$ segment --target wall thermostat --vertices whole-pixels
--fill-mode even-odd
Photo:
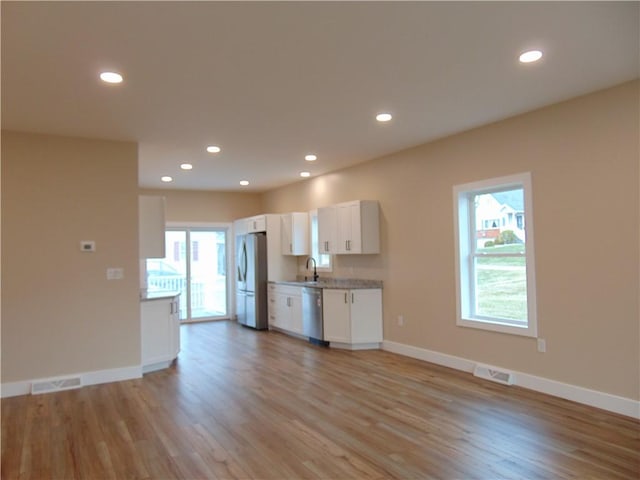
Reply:
[[[80,247],[81,251],[86,252],[95,252],[95,241],[81,241],[80,243]]]

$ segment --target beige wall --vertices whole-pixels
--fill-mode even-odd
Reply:
[[[137,169],[137,145],[133,143],[115,142],[10,132],[2,131],[2,383],[7,382],[140,365],[140,331],[138,290]],[[106,281],[107,267],[124,268],[124,280]],[[95,240],[97,249],[95,253],[80,252],[80,240]]]
[[[384,280],[384,339],[496,365],[638,400],[640,388],[639,251],[639,82],[634,82],[378,159],[356,167],[278,189],[263,195],[137,189],[136,144],[6,132],[2,132],[2,382],[129,366],[139,364],[139,314],[137,268],[137,193],[163,194],[167,199],[168,222],[225,222],[263,212],[299,211],[353,199],[377,199],[381,204],[382,255],[336,256],[334,275]],[[455,327],[455,292],[452,185],[531,170],[533,182],[539,335],[547,340],[547,353],[537,353],[534,339]],[[124,267],[125,280],[106,281],[106,267]],[[79,240],[95,240],[99,251],[93,254],[79,252]],[[397,326],[398,314],[405,317],[405,326]]]
[[[263,210],[271,212],[297,211],[354,199],[376,199],[381,203],[381,255],[337,256],[334,276],[373,278],[384,280],[384,339],[508,368],[633,399],[640,398],[639,271],[639,167],[639,82],[633,82],[434,142],[351,168],[268,192],[263,196]],[[453,206],[453,185],[526,171],[532,171],[535,235],[539,336],[547,341],[547,353],[537,353],[535,339],[456,327]],[[397,326],[397,315],[404,315],[405,326]]]
[[[150,195],[160,195],[165,197],[166,205],[166,222],[207,222],[211,223],[232,222],[233,220],[262,213],[261,208],[261,194],[226,192],[192,191],[179,190],[141,189],[139,194]]]

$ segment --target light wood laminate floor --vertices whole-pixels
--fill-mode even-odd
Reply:
[[[508,387],[476,379],[471,375],[381,351],[348,352],[317,347],[275,332],[256,332],[229,322],[182,325],[182,350],[176,367],[149,374],[140,379],[45,395],[2,399],[2,479],[202,478],[283,479],[491,479],[508,478],[531,479],[593,478],[602,479],[638,479],[640,475],[640,425],[639,421],[515,387]]]

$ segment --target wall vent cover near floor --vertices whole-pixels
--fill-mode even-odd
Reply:
[[[509,371],[486,365],[476,364],[474,371],[474,376],[490,380],[499,383],[507,385],[513,385],[515,382],[515,377],[513,373]]]
[[[64,378],[48,379],[32,383],[31,388],[31,394],[38,394],[73,389],[82,387],[82,382],[81,377],[68,377]]]

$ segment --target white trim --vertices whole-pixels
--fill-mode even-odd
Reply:
[[[456,322],[458,326],[531,337],[537,337],[538,326],[537,322],[533,212],[531,172],[517,174],[453,186],[455,258],[456,292]],[[510,325],[497,319],[485,319],[476,317],[474,291],[472,287],[474,252],[476,243],[474,217],[470,200],[475,195],[500,191],[506,188],[521,188],[523,192],[526,240],[527,315],[527,325],[522,327]]]
[[[477,362],[459,357],[457,357],[442,353],[400,343],[384,340],[382,343],[382,350],[391,352],[417,359],[440,365],[462,371],[472,373]]]
[[[201,228],[229,228],[231,231],[233,227],[233,222],[166,222],[165,228],[192,228],[196,229]]]
[[[77,376],[81,377],[83,386],[93,385],[133,379],[142,377],[142,367],[139,365],[126,367],[79,373],[65,376]],[[0,397],[3,398],[29,394],[31,390],[31,384],[35,382],[47,381],[47,378],[35,379],[13,382],[2,383],[0,387]],[[49,378],[60,378],[58,376]]]
[[[145,365],[142,366],[142,373],[144,374],[164,369],[168,368],[173,362],[173,360],[164,360],[166,361],[162,361]]]
[[[214,321],[231,319],[235,318],[235,283],[233,275],[235,248],[234,222],[197,222],[171,221],[165,223],[165,236],[167,231],[185,231],[186,236],[185,253],[187,259],[191,259],[191,243],[190,238],[191,232],[206,231],[223,231],[225,235],[226,277],[226,307],[227,311],[225,316],[218,316],[202,317],[195,319],[191,318],[191,313],[190,304],[187,298],[186,305],[187,313],[185,319],[180,319],[180,324],[187,324],[205,321]],[[186,278],[191,278],[191,262],[186,262]],[[146,285],[146,262],[144,262],[144,280]],[[190,283],[188,283],[187,292],[190,292]]]
[[[348,343],[336,342],[330,341],[330,348],[334,348],[339,349],[356,351],[359,350],[375,350],[380,349],[381,345],[379,342],[365,343],[358,343],[354,344]]]
[[[14,397],[14,396],[25,395],[29,394],[31,390],[31,384],[35,381],[23,381],[21,382],[16,382],[2,383],[0,387],[0,394],[1,398]]]
[[[515,380],[514,385],[546,394],[638,419],[640,419],[640,401],[553,380],[525,373],[514,371]],[[459,370],[472,373],[477,362],[463,358],[404,344],[385,340],[382,344],[383,350]]]

